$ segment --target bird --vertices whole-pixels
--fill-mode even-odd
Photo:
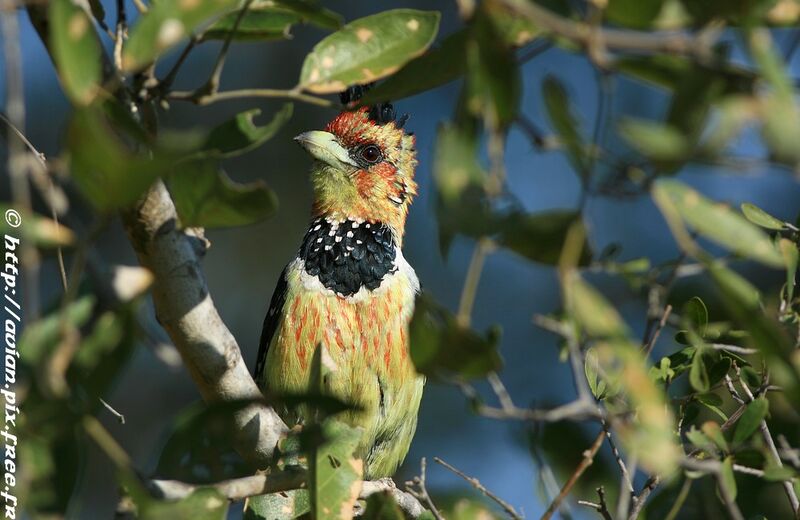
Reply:
[[[354,409],[343,413],[342,421],[361,430],[361,438],[354,455],[363,461],[363,477],[368,480],[391,477],[405,458],[414,435],[425,380],[413,367],[409,349],[409,325],[420,286],[417,276],[402,251],[406,219],[418,186],[413,179],[417,165],[415,136],[404,129],[407,115],[398,119],[391,103],[357,106],[367,87],[350,87],[340,96],[345,108],[321,130],[307,131],[294,138],[312,157],[311,176],[313,199],[310,223],[296,255],[279,276],[263,325],[255,370],[255,380],[267,395],[310,393],[319,383],[312,380],[312,360],[319,349],[332,370],[325,376],[325,393],[354,405]],[[303,408],[278,407],[278,413],[288,425],[303,424],[312,420]]]

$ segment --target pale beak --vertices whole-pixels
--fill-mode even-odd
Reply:
[[[294,138],[301,146],[309,152],[312,157],[333,167],[342,169],[346,165],[354,167],[358,167],[357,163],[351,158],[347,150],[341,145],[333,134],[323,131],[309,131],[299,135]]]

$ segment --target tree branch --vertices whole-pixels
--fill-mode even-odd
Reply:
[[[157,181],[135,208],[123,213],[123,221],[130,241],[142,265],[150,270],[154,276],[153,297],[157,317],[179,351],[186,366],[204,399],[209,402],[253,400],[253,403],[237,411],[233,418],[237,433],[235,445],[242,457],[264,468],[271,458],[277,441],[287,429],[275,412],[262,401],[262,394],[251,376],[235,339],[223,322],[211,298],[198,260],[205,250],[205,243],[203,239],[179,228],[175,207],[163,182]]]
[[[551,503],[541,518],[541,520],[548,520],[558,509],[563,500],[564,500],[580,477],[593,462],[595,456],[601,446],[606,436],[605,430],[601,430],[596,437],[590,448],[584,451],[582,460],[568,480],[562,488],[559,494]]]

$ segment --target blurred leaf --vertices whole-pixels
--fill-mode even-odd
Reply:
[[[318,94],[340,92],[350,85],[367,83],[392,74],[411,59],[424,53],[435,37],[438,30],[440,16],[439,12],[404,9],[395,9],[358,19],[346,25],[338,31],[319,42],[305,59],[300,76],[300,87]]]
[[[38,247],[43,248],[66,247],[71,245],[75,242],[75,237],[72,231],[64,225],[44,216],[35,213],[31,214],[22,215],[22,220],[25,224],[20,228],[13,228],[8,224],[8,220],[4,217],[0,223],[0,234],[5,235],[9,233],[12,237],[21,232],[26,243],[34,244]],[[12,209],[12,205],[0,204],[0,214],[5,215],[8,210]]]
[[[712,362],[713,363],[708,371],[709,384],[712,388],[718,384],[728,373],[732,365],[731,358],[727,356],[723,356],[715,353],[717,360]]]
[[[123,51],[122,60],[123,69],[130,71],[141,69],[153,61],[164,51],[188,36],[205,22],[225,13],[236,7],[240,0],[197,0],[190,2],[164,1],[154,3],[132,28]]]
[[[585,181],[589,174],[589,166],[590,162],[587,153],[586,146],[580,132],[578,122],[572,111],[567,93],[560,81],[555,76],[547,76],[544,80],[542,93],[551,125],[561,141],[566,148],[569,159],[579,176]]]
[[[768,236],[763,231],[729,208],[708,199],[679,181],[662,179],[654,184],[652,194],[658,206],[667,217],[670,212],[677,212],[683,220],[698,232],[710,240],[738,254],[761,262],[772,267],[782,267],[784,261]],[[685,241],[676,235],[679,242]],[[673,235],[677,230],[673,229]]]
[[[704,336],[708,325],[708,311],[705,304],[700,297],[694,296],[683,306],[681,317],[682,323],[684,326],[691,327],[702,336]]]
[[[465,86],[467,110],[476,117],[482,117],[490,128],[496,131],[504,131],[516,119],[521,91],[521,81],[517,64],[514,55],[504,43],[497,29],[482,8],[474,17],[466,45],[467,76]]]
[[[60,341],[63,327],[66,326],[78,329],[88,322],[91,317],[95,304],[95,297],[91,295],[82,297],[71,303],[63,311],[59,309],[34,322],[27,324],[18,341],[18,351],[20,352],[22,361],[33,366],[39,365],[43,359],[56,345]]]
[[[177,157],[165,151],[154,150],[152,157],[147,151],[131,148],[128,143],[141,137],[137,135],[121,135],[117,132],[123,130],[129,133],[130,127],[123,127],[112,109],[104,111],[97,108],[88,108],[75,112],[67,133],[71,174],[81,191],[97,210],[106,212],[129,206],[135,202],[141,195],[158,177],[171,171]]]
[[[735,501],[737,493],[737,489],[733,467],[733,457],[728,456],[723,460],[720,469],[720,476],[719,485],[725,488],[727,495],[731,501]]]
[[[649,121],[628,118],[621,121],[620,126],[620,135],[640,153],[652,159],[662,161],[673,160],[680,160],[688,156],[691,152],[691,145],[681,131],[669,125]]]
[[[718,416],[719,416],[722,421],[726,421],[729,417],[721,410],[722,400],[718,395],[711,393],[704,393],[696,396],[696,400],[705,407],[710,410]]]
[[[500,370],[502,362],[497,349],[499,332],[491,329],[485,338],[472,330],[461,327],[451,313],[439,305],[426,293],[417,296],[414,314],[409,327],[411,358],[416,368],[420,373],[431,376],[438,374],[456,375],[464,379],[472,379],[482,377],[490,372]]]
[[[649,376],[657,382],[659,381],[664,382],[671,381],[675,378],[677,374],[671,367],[671,360],[667,357],[662,357],[657,365],[650,367]]]
[[[328,442],[317,448],[309,458],[309,490],[311,497],[312,517],[319,520],[347,520],[353,518],[353,507],[359,496],[362,485],[363,461],[354,455],[362,434],[361,429],[351,427],[339,422],[328,420],[322,425],[324,434]]]
[[[477,159],[477,146],[476,139],[461,127],[447,123],[440,126],[437,133],[433,171],[434,180],[444,203],[449,205],[458,203],[464,190],[470,185],[481,185],[485,179],[485,174]]]
[[[701,427],[702,432],[710,439],[711,439],[718,448],[723,452],[729,452],[729,447],[719,424],[713,421],[706,421]]]
[[[731,24],[735,25],[761,22],[776,0],[682,0],[682,4],[697,25],[701,25],[717,19],[722,19]]]
[[[699,392],[706,392],[710,389],[709,376],[702,353],[698,352],[694,355],[689,374],[689,380],[692,387]]]
[[[242,460],[235,451],[233,445],[235,433],[232,416],[254,403],[250,399],[225,403],[206,404],[201,402],[190,405],[179,413],[171,425],[169,434],[160,455],[155,473],[158,477],[173,479],[200,484],[211,484],[222,480],[239,477],[251,474],[252,468]]]
[[[795,278],[797,272],[800,253],[796,244],[789,240],[782,237],[778,242],[778,246],[783,256],[786,267],[786,301],[792,301],[794,296],[794,291],[796,283]]]
[[[334,30],[338,29],[343,24],[343,19],[341,15],[322,6],[315,0],[266,0],[266,2],[271,2],[275,5],[284,9],[290,10],[298,14],[307,22],[323,28]]]
[[[531,214],[513,212],[499,222],[500,231],[496,239],[498,244],[532,261],[552,265],[557,264],[569,230],[572,225],[580,221],[581,213],[569,210],[556,210]],[[588,265],[591,260],[591,254],[588,241],[584,238],[581,257],[578,265]]]
[[[600,371],[608,381],[616,383],[624,391],[631,408],[636,411],[634,420],[631,424],[618,426],[617,431],[628,453],[634,453],[638,460],[647,471],[668,475],[675,471],[682,452],[676,443],[674,418],[661,387],[656,385],[648,375],[647,364],[638,344],[624,338],[615,338],[609,341],[595,342]]]
[[[763,101],[762,116],[763,122],[762,133],[772,155],[776,160],[793,165],[800,161],[800,151],[796,145],[800,138],[800,114],[795,99],[794,87],[792,81],[786,74],[786,65],[774,46],[769,31],[765,28],[752,31],[749,38],[750,52],[764,79],[771,86],[771,91],[765,93],[759,98]]]
[[[460,498],[450,506],[444,509],[441,513],[449,520],[499,520],[501,517],[494,513],[491,508],[478,499],[472,498]]]
[[[765,397],[758,397],[748,404],[744,412],[737,423],[733,438],[733,443],[738,444],[744,442],[754,433],[758,430],[762,422],[765,418],[769,409],[769,403]]]
[[[710,454],[714,454],[714,444],[709,437],[692,425],[686,433],[687,439],[695,446],[705,451]]]
[[[664,0],[609,0],[608,4],[604,12],[605,15],[609,21],[617,25],[637,29],[645,29],[651,27],[661,11]]]
[[[614,338],[627,337],[629,329],[615,308],[595,289],[587,283],[575,272],[569,272],[564,275],[562,282],[566,309],[571,317],[582,327],[589,336],[597,338]]]
[[[389,492],[374,493],[368,497],[366,503],[366,510],[364,514],[361,518],[365,520],[404,520],[405,517]]]
[[[253,109],[237,114],[234,119],[227,121],[212,129],[197,153],[196,157],[228,158],[243,154],[256,148],[274,136],[292,115],[293,107],[292,103],[286,103],[273,117],[271,121],[263,126],[255,126],[253,119],[261,113],[260,109]]]
[[[277,208],[277,197],[261,180],[242,185],[233,181],[213,164],[205,162],[190,162],[182,164],[181,171],[170,176],[168,184],[183,227],[201,227],[212,228],[242,226],[252,224],[271,216]]]
[[[791,480],[797,477],[797,472],[792,468],[788,466],[783,466],[769,465],[764,470],[764,474],[763,478],[768,481],[784,481]]]
[[[161,500],[151,497],[134,475],[126,472],[123,477],[123,484],[136,508],[136,517],[149,520],[225,520],[227,517],[229,501],[214,488],[199,488],[183,499],[177,500]]]
[[[145,293],[151,286],[154,280],[154,276],[151,271],[146,268],[138,266],[130,266],[116,265],[111,268],[111,287],[116,298],[119,302],[126,303],[132,301]]]
[[[432,48],[422,55],[410,61],[395,73],[366,93],[361,102],[366,105],[373,103],[399,99],[430,90],[437,87],[453,81],[464,74],[465,68],[466,44],[468,37],[468,30],[464,30],[453,33],[446,38],[437,46]]]
[[[233,41],[262,41],[286,39],[291,37],[290,30],[293,25],[301,21],[301,17],[292,11],[270,6],[265,1],[265,5],[258,6],[252,5],[242,17],[238,27],[232,38]],[[222,17],[202,33],[202,40],[225,40],[233,30],[239,15],[239,11],[234,11]]]
[[[783,222],[769,214],[765,211],[751,203],[742,203],[741,209],[745,217],[752,223],[764,228],[772,230],[782,230],[785,226]]]
[[[87,105],[92,102],[100,91],[101,69],[102,64],[100,42],[91,20],[85,10],[71,0],[54,0],[49,4],[50,30],[50,42],[54,60],[59,72],[58,76],[66,93],[72,102],[78,105]]]
[[[753,311],[757,310],[760,303],[760,294],[757,288],[740,275],[721,264],[717,263],[713,263],[709,265],[709,272],[714,280],[727,297],[733,298],[732,304],[736,306],[742,305],[746,309]]]

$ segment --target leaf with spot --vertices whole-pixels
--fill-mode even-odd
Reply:
[[[761,422],[765,419],[769,409],[769,401],[763,396],[755,399],[747,405],[744,412],[737,423],[733,438],[733,442],[738,444],[744,442],[754,433],[759,429]]]
[[[440,16],[438,12],[407,9],[394,9],[355,20],[319,42],[305,58],[300,75],[299,88],[320,94],[340,92],[350,85],[367,83],[388,76],[412,59],[424,53],[433,41],[438,30]]]
[[[429,296],[423,293],[416,298],[414,315],[409,326],[411,358],[416,368],[420,373],[431,376],[439,375],[456,376],[465,379],[472,379],[482,377],[501,368],[502,363],[498,350],[499,331],[491,328],[485,337],[472,330],[459,325],[452,313],[439,305]]]
[[[100,91],[100,83],[102,74],[101,65],[102,64],[100,42],[93,25],[86,11],[71,0],[53,0],[49,5],[51,47],[54,61],[59,72],[58,76],[67,95],[74,104],[84,106],[90,104]]]
[[[367,498],[366,505],[366,510],[364,514],[361,518],[364,520],[405,520],[403,513],[394,500],[392,496],[388,491],[378,493],[374,493]]]
[[[261,113],[260,109],[252,109],[238,114],[232,119],[221,124],[211,130],[194,157],[230,158],[243,154],[256,148],[274,136],[283,125],[288,121],[292,114],[294,106],[288,102],[273,116],[272,120],[262,126],[257,126],[252,119]]]
[[[742,256],[756,260],[766,265],[778,268],[783,267],[783,259],[768,235],[737,212],[724,205],[711,201],[696,191],[677,180],[664,179],[656,182],[652,191],[652,195],[671,227],[674,235],[685,250],[693,251],[698,248],[676,217],[702,235],[712,241]]]
[[[154,3],[130,31],[130,36],[124,47],[122,58],[123,69],[127,71],[136,71],[146,66],[168,49],[188,36],[203,24],[231,10],[239,4],[239,0],[166,0]]]
[[[319,520],[344,520],[353,518],[353,509],[362,488],[363,461],[354,455],[362,434],[361,429],[352,427],[337,421],[330,419],[321,425],[326,442],[316,448],[309,456],[309,491],[311,498],[312,517]]]
[[[213,228],[243,226],[258,222],[273,215],[277,208],[277,198],[273,191],[261,180],[245,184],[234,182],[213,163],[203,161],[183,162],[177,172],[170,176],[168,183],[181,223],[182,227],[200,227]]]

